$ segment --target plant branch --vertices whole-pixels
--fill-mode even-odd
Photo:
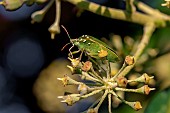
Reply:
[[[56,13],[55,22],[50,26],[49,30],[51,34],[51,39],[54,39],[55,38],[55,34],[59,34],[60,32],[60,25],[59,27],[61,13],[61,1],[59,0],[55,0],[56,6]]]
[[[111,100],[112,102],[111,97],[112,99],[110,92],[108,95],[108,109],[109,113],[112,113],[111,108]]]
[[[125,68],[124,69],[118,76],[125,76],[134,66],[136,62],[144,50],[148,43],[152,35],[152,34],[154,31],[156,27],[155,27],[154,23],[147,23],[144,27],[144,31],[142,39],[137,48],[136,52],[134,54],[135,63],[132,65],[128,66]]]
[[[132,14],[133,13],[136,11],[136,7],[134,5],[134,0],[126,0],[126,11]]]
[[[108,93],[108,90],[105,90],[104,94],[102,95],[101,99],[98,104],[95,108],[98,112],[98,110],[99,108],[105,99]]]
[[[169,20],[170,22],[170,16],[167,15],[162,13],[158,10],[157,9],[153,9],[153,8],[141,2],[137,1],[135,1],[135,5],[142,11],[145,13],[157,18],[161,18],[167,20]]]
[[[52,1],[48,1],[50,2],[42,9],[38,11],[35,11],[34,14],[33,12],[31,16],[32,20],[31,23],[34,24],[35,22],[39,22],[38,23],[42,21],[45,15],[50,8],[54,2],[56,0],[50,0]]]
[[[96,14],[110,18],[115,19],[122,20],[130,22],[137,23],[143,25],[144,25],[149,22],[152,23],[153,23],[157,26],[155,27],[165,27],[166,25],[166,23],[167,19],[166,21],[164,18],[155,18],[155,16],[144,14],[139,12],[135,12],[129,16],[131,16],[129,19],[129,17],[126,10],[117,9],[113,8],[111,8],[94,3],[90,2],[89,2],[85,0],[64,0],[71,3],[72,4],[76,5],[76,6],[81,8],[82,9],[87,10]],[[150,9],[154,12],[156,11],[154,9]],[[170,19],[168,19],[169,22]],[[161,14],[160,16],[162,16]]]

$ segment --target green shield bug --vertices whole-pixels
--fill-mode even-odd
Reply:
[[[89,56],[96,59],[102,59],[100,58],[104,57],[110,62],[115,62],[119,61],[119,59],[117,55],[112,48],[111,49],[108,45],[101,41],[91,36],[87,35],[83,35],[80,37],[76,39],[71,39],[65,27],[63,26],[62,26],[66,32],[69,38],[70,38],[70,42],[71,42],[73,46],[69,49],[71,55],[75,53],[77,53],[81,51],[86,53]],[[71,49],[75,46],[77,46],[79,50],[74,52],[71,52]]]

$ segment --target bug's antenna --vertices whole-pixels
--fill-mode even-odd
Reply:
[[[71,42],[71,38],[66,28],[62,25],[61,26],[67,34],[67,35],[69,38],[71,43],[74,45],[72,41]]]
[[[61,51],[63,51],[66,46],[70,44],[71,43],[69,43],[65,44],[62,48]]]
[[[73,45],[69,50],[70,53],[72,58],[73,58],[73,54],[72,54],[71,50],[74,46],[74,43],[73,43],[69,34],[66,28],[62,25],[60,26],[64,29],[68,36],[72,45]],[[69,44],[71,43],[67,43],[61,50],[62,50]]]

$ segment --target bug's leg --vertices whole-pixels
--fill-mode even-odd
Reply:
[[[69,52],[68,56],[70,57],[70,55],[72,59],[73,58],[73,54],[72,54],[71,50],[74,46],[74,45],[69,48]]]
[[[79,60],[81,60],[84,50],[85,49],[81,50],[81,54],[80,55]]]
[[[104,68],[100,65],[100,63],[93,59],[95,57],[91,58],[93,57],[87,55],[89,60],[93,63],[94,63],[94,67],[98,70],[99,73],[102,73],[103,76],[106,76],[105,73],[106,72]]]
[[[69,56],[72,56],[73,59],[73,54],[75,54],[81,52],[81,50],[76,50],[78,51],[76,51],[71,52],[70,50]]]

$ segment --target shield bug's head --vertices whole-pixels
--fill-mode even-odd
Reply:
[[[79,44],[79,40],[77,39],[73,39],[71,40],[74,45],[78,46]]]
[[[79,47],[80,43],[80,39],[79,38],[77,39],[71,39],[71,38],[68,32],[64,26],[62,25],[60,26],[64,29],[68,36],[70,40],[70,42],[65,45],[61,50],[63,50],[67,45],[72,44],[72,45],[69,49],[69,56],[70,54],[72,59],[73,57],[73,52],[71,52],[71,49],[75,46]]]

